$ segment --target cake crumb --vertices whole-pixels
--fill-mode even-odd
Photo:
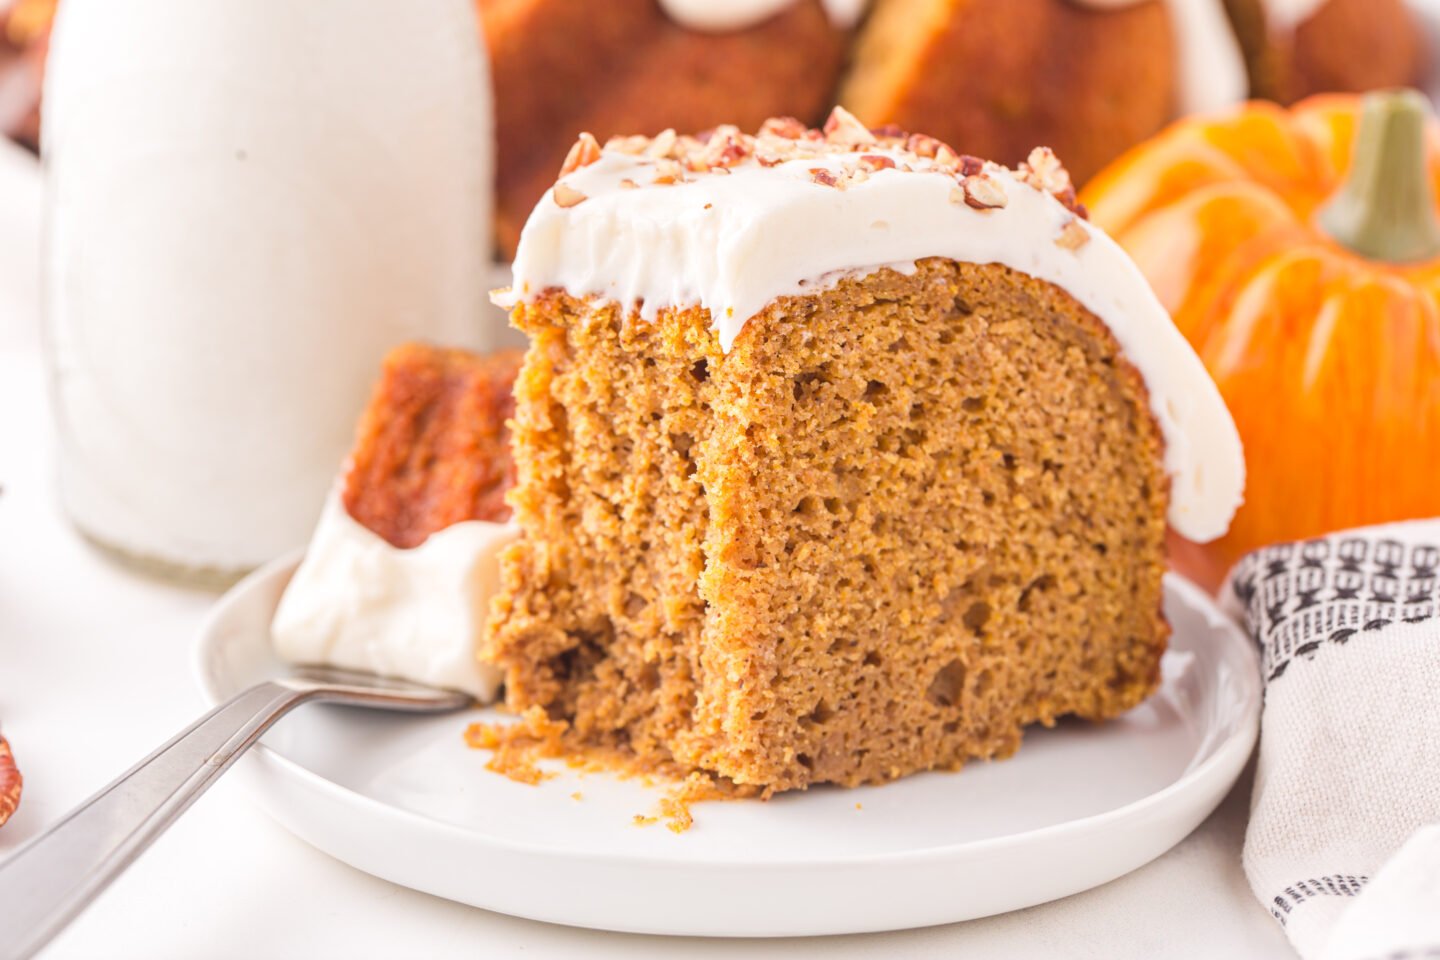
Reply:
[[[494,751],[486,768],[517,782],[533,786],[556,775],[543,771],[537,760],[565,756],[561,741],[569,727],[568,723],[551,719],[542,707],[532,707],[521,716],[518,722],[511,724],[473,723],[467,727],[464,735],[467,745],[472,748]]]
[[[854,804],[855,810],[859,811],[863,810],[863,804],[858,802]]]
[[[570,794],[570,798],[574,801],[579,802],[583,800],[583,794],[579,791],[575,791]]]
[[[657,822],[659,817],[637,814],[633,816],[632,823],[636,826],[648,826]]]
[[[686,832],[693,826],[694,818],[689,808],[689,804],[685,799],[674,797],[666,797],[660,801],[659,808],[661,816],[667,819],[666,827],[672,832],[678,834]]]

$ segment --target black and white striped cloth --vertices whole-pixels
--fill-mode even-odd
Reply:
[[[1266,688],[1256,777],[1243,863],[1252,888],[1305,960],[1393,960],[1440,957],[1440,519],[1359,529],[1315,540],[1271,546],[1246,556],[1231,573],[1221,597],[1261,646]]]

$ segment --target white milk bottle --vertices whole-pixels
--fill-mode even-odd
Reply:
[[[189,579],[224,580],[301,544],[315,521],[386,349],[410,338],[483,348],[500,331],[483,329],[490,255],[492,116],[487,67],[471,0],[63,0],[56,26],[44,99],[43,154],[47,177],[44,297],[62,496],[73,521],[88,538],[123,556]]]

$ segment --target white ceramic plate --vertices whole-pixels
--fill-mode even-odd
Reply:
[[[276,726],[243,763],[264,807],[292,832],[344,862],[395,883],[507,914],[578,926],[644,933],[731,936],[786,936],[890,930],[959,921],[1031,906],[1097,886],[1145,864],[1181,840],[1218,804],[1240,772],[1256,740],[1260,699],[1257,661],[1250,643],[1199,589],[1171,575],[1166,584],[1166,611],[1175,629],[1160,692],[1121,719],[1100,725],[1076,722],[1030,732],[1015,758],[858,789],[820,788],[774,800],[696,804],[694,829],[676,836],[659,824],[639,828],[632,817],[652,812],[663,789],[557,766],[558,776],[537,786],[521,785],[484,770],[489,754],[465,747],[461,731],[482,712],[415,719],[323,705],[304,706]],[[296,560],[270,564],[240,584],[217,605],[199,640],[196,668],[205,694],[215,703],[280,669],[269,650],[268,623]]]

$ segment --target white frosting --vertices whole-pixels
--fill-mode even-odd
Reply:
[[[1177,76],[1178,108],[1182,115],[1215,111],[1244,101],[1249,95],[1249,78],[1242,51],[1221,0],[1168,0],[1178,48]]]
[[[480,661],[477,654],[492,597],[499,589],[498,552],[516,538],[516,525],[475,521],[460,522],[431,535],[421,546],[404,549],[395,547],[350,517],[336,490],[328,500],[305,557],[287,587],[272,624],[273,649],[286,661],[360,670],[463,691],[483,702],[494,700],[502,677],[496,668]]]
[[[1099,229],[1075,219],[1062,203],[996,167],[991,174],[1009,197],[1005,208],[981,211],[952,200],[957,180],[913,156],[876,149],[869,152],[912,164],[914,171],[885,169],[844,190],[814,183],[812,168],[841,169],[855,153],[792,160],[767,168],[749,159],[727,175],[699,174],[690,183],[654,187],[652,161],[606,149],[599,160],[561,180],[588,199],[562,209],[549,191],[536,207],[521,236],[508,303],[534,297],[549,287],[635,305],[650,319],[661,306],[699,304],[714,317],[722,347],[728,350],[747,320],[778,297],[807,293],[843,274],[934,257],[1007,266],[1062,287],[1105,322],[1147,384],[1152,410],[1166,438],[1166,468],[1172,480],[1170,523],[1191,540],[1206,541],[1223,534],[1242,497],[1244,469],[1239,436],[1212,380],[1127,254]],[[1072,223],[1090,238],[1078,250],[1062,249],[1055,240]],[[625,178],[648,186],[624,189]]]
[[[1248,76],[1239,44],[1223,7],[1223,0],[1167,0],[1177,40],[1177,106],[1182,114],[1211,111],[1243,101],[1249,93]],[[797,0],[659,0],[670,17],[687,28],[702,31],[729,31],[752,26],[777,14]],[[851,29],[862,16],[870,0],[821,0],[833,24],[840,29]],[[1271,21],[1293,25],[1308,16],[1322,0],[1264,0],[1275,11],[1270,13]],[[1079,5],[1105,10],[1128,7],[1145,0],[1071,0]]]
[[[1326,0],[1262,0],[1268,31],[1283,33],[1292,31],[1315,14]]]
[[[671,19],[688,28],[699,31],[720,32],[744,29],[769,19],[794,4],[798,0],[659,0],[661,7]],[[821,4],[832,24],[838,29],[850,29],[858,22],[870,0],[821,0]]]

